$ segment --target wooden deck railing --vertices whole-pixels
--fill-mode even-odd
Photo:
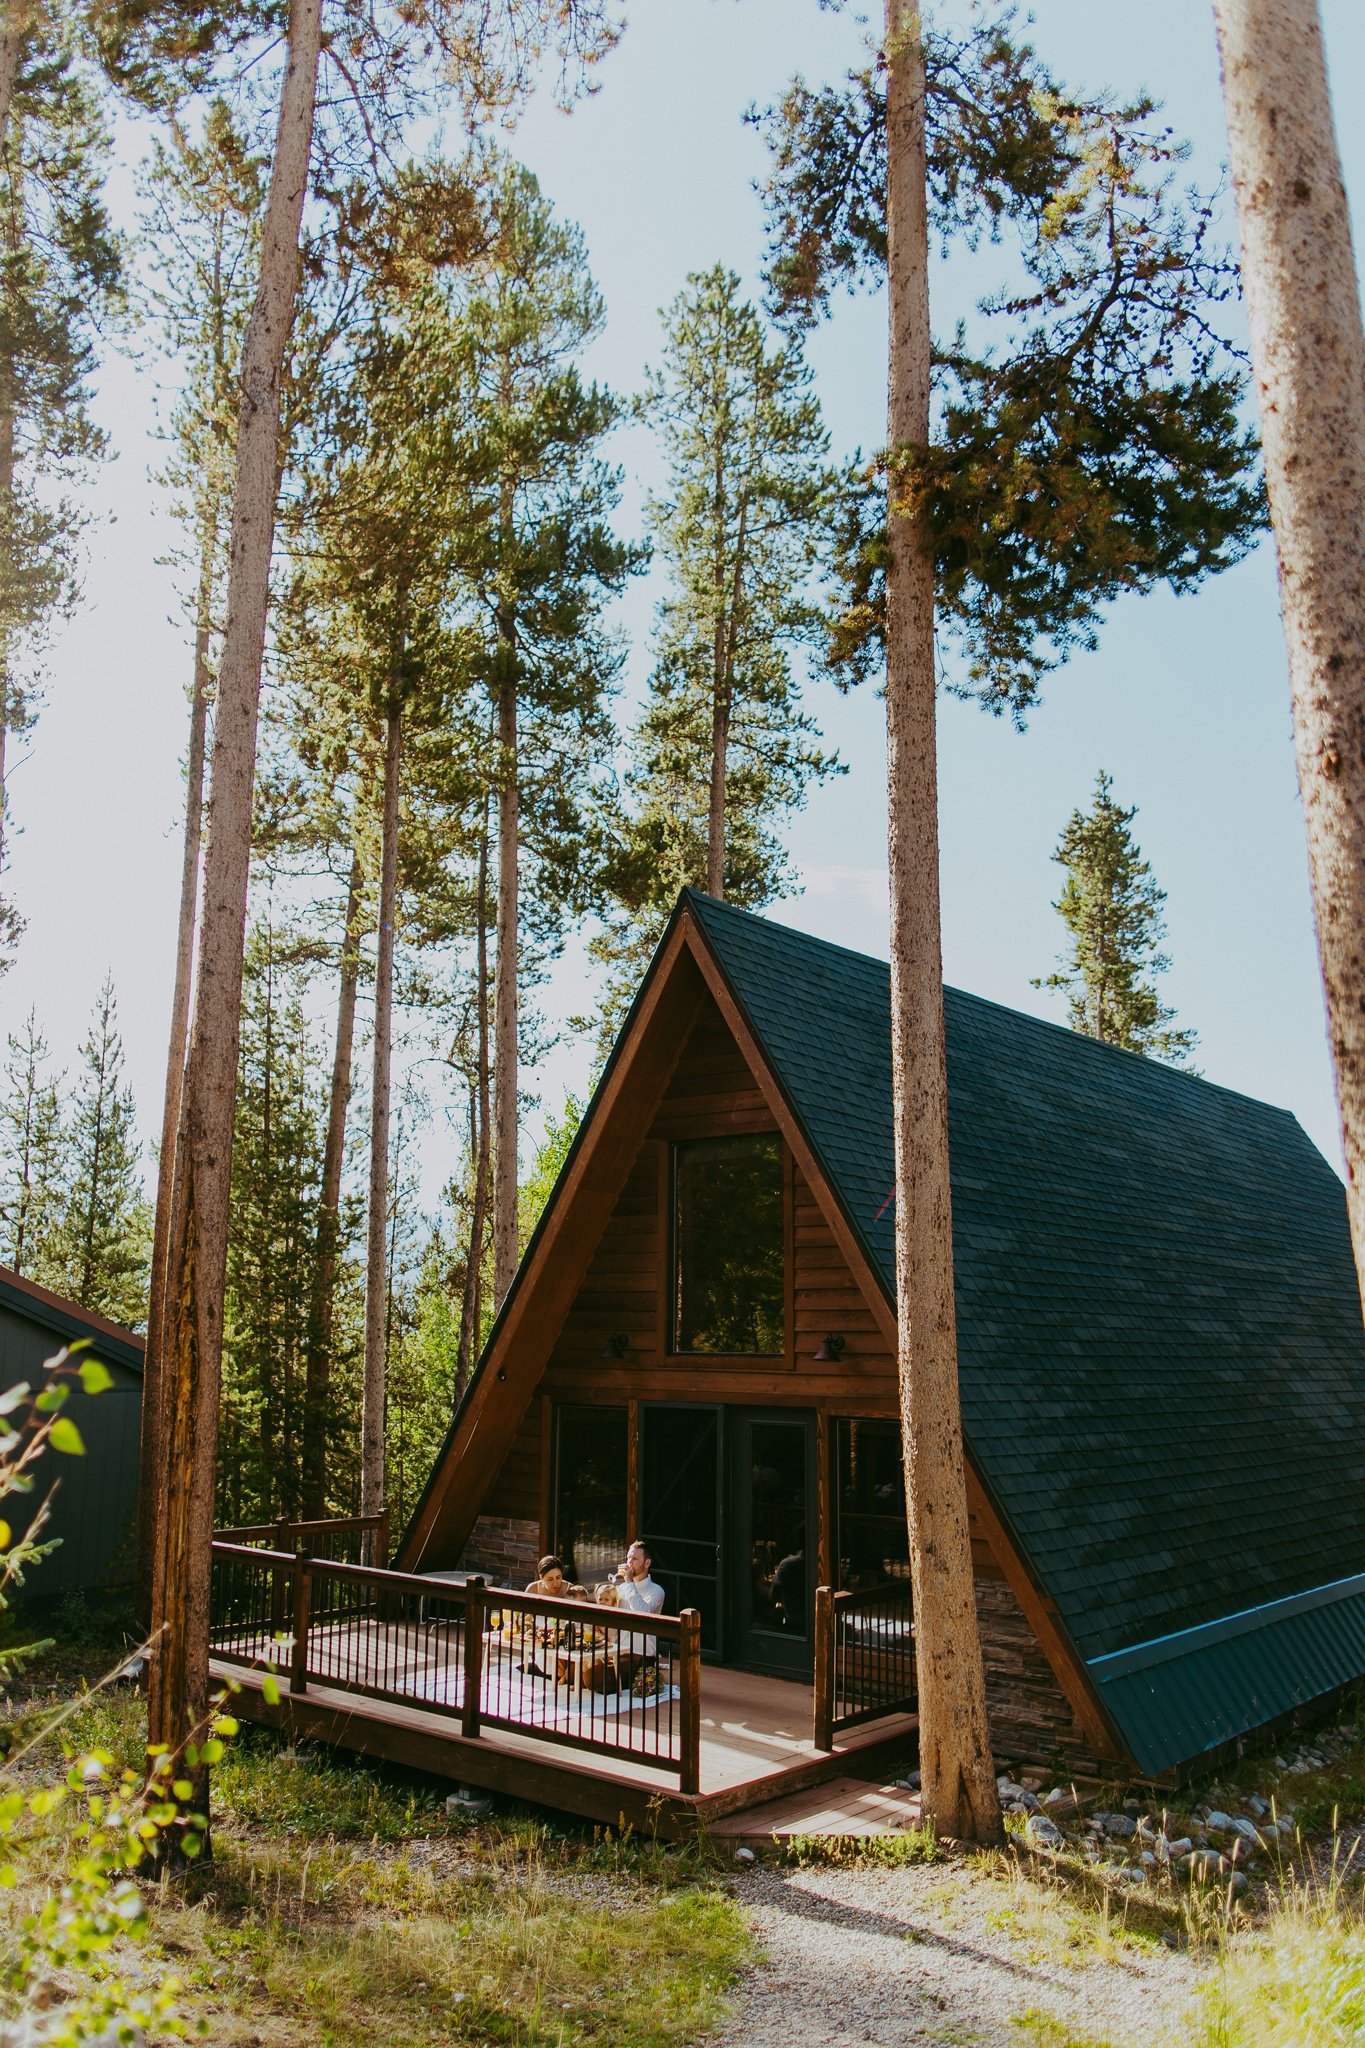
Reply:
[[[466,1739],[495,1727],[676,1773],[682,1793],[697,1793],[700,1785],[700,1615],[690,1608],[678,1616],[645,1616],[581,1602],[492,1589],[477,1577],[464,1584],[218,1538],[213,1545],[212,1651],[221,1661],[279,1669],[295,1696],[319,1685],[458,1717]]]
[[[895,1580],[874,1588],[843,1592],[820,1586],[815,1595],[814,1741],[817,1749],[832,1750],[837,1732],[895,1713],[914,1712],[917,1702],[912,1600],[909,1580]]]
[[[304,1551],[313,1556],[335,1561],[386,1567],[389,1555],[390,1517],[388,1509],[377,1514],[292,1521],[284,1517],[273,1522],[214,1530],[214,1540],[230,1544],[270,1547],[278,1551]]]

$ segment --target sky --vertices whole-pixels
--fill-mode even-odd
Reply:
[[[1269,543],[1194,595],[1121,599],[1105,619],[1098,648],[1051,677],[1025,733],[951,698],[940,709],[944,974],[952,985],[1061,1021],[1063,1001],[1029,985],[1052,968],[1066,935],[1053,907],[1063,877],[1050,857],[1065,820],[1107,769],[1119,800],[1140,807],[1135,832],[1168,898],[1165,998],[1200,1036],[1197,1064],[1210,1079],[1289,1108],[1335,1164],[1340,1151],[1310,905],[1272,550]],[[116,452],[89,487],[84,602],[52,646],[42,713],[12,770],[10,889],[28,924],[15,967],[0,985],[0,1026],[12,1032],[32,1005],[62,1065],[71,1067],[98,984],[112,970],[142,1129],[149,1139],[159,1122],[176,920],[189,647],[167,558],[177,538],[153,484],[156,365],[144,348],[109,354],[100,371],[96,409]],[[760,291],[762,143],[742,115],[774,99],[794,72],[829,80],[859,62],[868,28],[855,7],[831,14],[811,0],[633,0],[626,37],[600,71],[600,91],[566,116],[540,98],[509,140],[565,215],[581,224],[609,318],[587,368],[622,393],[634,392],[659,349],[660,313],[693,271],[723,260]],[[882,706],[871,688],[847,698],[816,682],[807,701],[848,770],[816,790],[788,836],[803,890],[770,914],[839,943],[886,955],[885,756]],[[1034,0],[1034,39],[1057,71],[1086,87],[1149,88],[1192,145],[1191,178],[1217,185],[1225,151],[1211,10],[1206,0]],[[884,304],[844,299],[808,347],[836,453],[880,445],[886,413]],[[1365,126],[1347,121],[1365,73],[1365,11],[1356,0],[1322,0],[1347,179],[1358,221],[1365,189]],[[627,722],[648,678],[648,635],[658,582],[641,580],[619,611],[632,648],[619,715]],[[590,1075],[590,1046],[565,1035],[527,1085],[551,1112]],[[621,525],[638,533],[656,458],[644,430],[630,427],[616,441],[627,478]],[[571,943],[544,996],[551,1019],[591,1008],[592,979],[581,934]],[[935,324],[945,330],[983,288],[980,264],[947,262],[933,277]],[[123,130],[109,190],[114,210],[131,225],[137,134]],[[426,1139],[429,1180],[451,1170],[450,1138],[437,1123]],[[962,19],[967,0],[942,0],[940,19]]]

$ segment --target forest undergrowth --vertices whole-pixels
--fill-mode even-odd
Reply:
[[[387,2048],[577,2048],[680,2048],[714,2026],[751,1947],[742,1914],[708,1852],[564,1825],[506,1803],[480,1820],[446,1812],[448,1786],[311,1749],[286,1747],[270,1733],[244,1726],[214,1774],[212,1856],[180,1886],[153,1885],[149,1931],[124,1974],[173,1968],[184,1983],[183,2014],[221,2048],[349,2048],[382,2040]],[[77,1636],[66,1630],[7,1704],[3,1738],[9,1748],[73,1695],[80,1703],[57,1735],[33,1749],[20,1769],[49,1777],[63,1754],[100,1746],[131,1766],[140,1763],[146,1711],[134,1687],[88,1690],[119,1649],[100,1626],[85,1625]],[[35,1911],[69,1853],[66,1810],[49,1815],[17,1889],[0,1896],[0,1938],[8,1945],[24,1915]],[[73,1987],[53,1984],[54,2002]]]

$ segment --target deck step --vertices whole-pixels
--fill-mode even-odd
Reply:
[[[822,1784],[721,1817],[710,1826],[711,1837],[729,1847],[767,1848],[801,1836],[828,1837],[888,1836],[918,1825],[922,1811],[918,1795],[892,1785],[878,1786],[861,1779],[845,1776],[831,1779]]]

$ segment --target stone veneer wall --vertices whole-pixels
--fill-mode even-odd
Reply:
[[[535,1580],[540,1556],[538,1524],[535,1520],[491,1515],[479,1516],[459,1561],[459,1568],[483,1576],[498,1585],[521,1588]]]
[[[1029,1622],[1006,1582],[977,1578],[975,1588],[984,1659],[987,1701],[996,1761],[1052,1768],[1064,1763],[1088,1775],[1104,1771],[1059,1684]]]

